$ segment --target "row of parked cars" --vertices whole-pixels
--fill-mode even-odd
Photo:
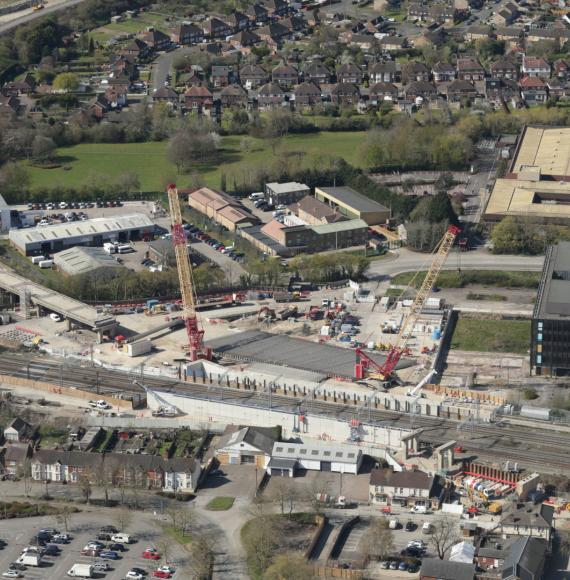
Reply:
[[[234,246],[226,246],[206,233],[196,226],[190,223],[184,224],[184,228],[188,236],[206,243],[221,253],[226,255],[235,261],[241,261],[243,258],[243,253],[237,252]]]
[[[63,201],[58,203],[56,202],[29,202],[27,206],[29,210],[51,210],[49,211],[60,209],[84,209],[96,207],[98,208],[117,207],[122,207],[124,203],[120,200],[112,200],[108,201],[102,200],[98,200],[93,202],[90,201],[86,202],[67,202]]]

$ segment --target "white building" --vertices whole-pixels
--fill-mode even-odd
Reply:
[[[273,428],[245,427],[223,437],[216,452],[216,456],[221,465],[234,464],[250,464],[262,469],[266,468],[271,457],[271,453],[276,440]]]
[[[296,470],[314,470],[328,472],[333,472],[357,474],[362,463],[362,451],[355,446],[320,442],[296,443],[276,442],[273,447],[271,458],[267,466],[267,470],[270,475],[294,477]]]

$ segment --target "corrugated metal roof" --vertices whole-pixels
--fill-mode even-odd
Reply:
[[[20,247],[33,243],[39,243],[72,237],[92,236],[99,234],[105,234],[142,228],[150,228],[154,226],[152,220],[147,216],[141,213],[135,213],[117,216],[96,218],[89,220],[56,224],[32,228],[10,230],[9,239],[15,244]]]
[[[120,268],[121,266],[112,256],[106,253],[103,249],[96,247],[86,247],[78,246],[54,254],[54,262],[59,269],[69,275],[76,275],[96,270],[102,268]]]

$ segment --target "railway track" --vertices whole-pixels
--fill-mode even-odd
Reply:
[[[553,469],[570,472],[570,461],[567,457],[567,449],[570,442],[570,435],[558,434],[521,426],[474,425],[462,431],[457,430],[459,423],[451,419],[421,416],[415,416],[415,427],[423,429],[422,440],[435,444],[447,440],[454,439],[481,458],[497,462],[509,460],[532,466],[547,466]],[[133,381],[142,379],[140,374],[106,369],[40,356],[28,357],[21,355],[0,355],[0,374],[40,381],[90,391],[96,394],[118,395],[130,397],[143,394],[143,390]],[[230,404],[243,405],[294,412],[302,406],[304,412],[309,415],[329,416],[348,422],[355,417],[357,406],[328,401],[312,400],[304,401],[300,398],[259,391],[239,389],[225,386],[185,382],[173,379],[144,376],[145,387],[166,392],[175,392],[189,397],[219,401],[223,400]],[[364,423],[405,428],[410,426],[409,414],[382,409],[370,409],[364,411],[362,419]]]

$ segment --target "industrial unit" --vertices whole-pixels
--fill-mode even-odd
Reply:
[[[278,205],[283,204],[288,205],[297,201],[310,194],[310,188],[306,185],[298,182],[278,183],[272,182],[265,184],[265,192],[266,198],[271,204]]]
[[[326,203],[340,213],[352,219],[356,218],[364,220],[369,226],[374,225],[385,224],[390,217],[390,210],[384,206],[378,203],[349,187],[315,187],[315,197],[322,202]]]
[[[114,257],[107,253],[102,248],[92,247],[84,247],[78,246],[54,254],[54,263],[59,271],[71,276],[95,272],[99,272],[106,269],[114,269],[121,268],[121,266]]]
[[[497,222],[508,216],[523,218],[542,223],[565,224],[570,220],[570,184],[567,180],[570,176],[570,129],[562,127],[551,128],[525,127],[522,132],[516,150],[505,178],[496,180],[485,211],[484,218],[486,222]]]
[[[118,216],[97,218],[88,220],[55,224],[22,229],[12,229],[9,233],[9,239],[12,245],[24,255],[48,254],[76,246],[102,246],[104,242],[124,242],[141,240],[145,235],[152,235],[155,229],[155,225],[147,215],[137,213]]]
[[[570,242],[562,242],[547,249],[541,280],[539,286],[532,319],[531,336],[531,368],[537,375],[566,376],[570,373]]]

